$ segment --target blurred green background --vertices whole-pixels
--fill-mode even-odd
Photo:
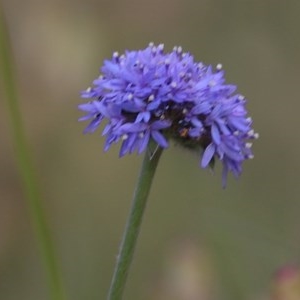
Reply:
[[[3,5],[11,34],[16,61],[20,100],[26,131],[33,153],[44,198],[44,203],[62,264],[66,283],[72,300],[105,299],[111,277],[119,243],[142,158],[135,155],[118,159],[118,146],[103,154],[103,139],[99,134],[81,135],[85,124],[76,122],[81,115],[76,106],[82,102],[78,92],[88,87],[96,76],[104,58],[110,57],[112,52],[143,48],[151,41],[164,44],[168,51],[176,44],[195,55],[196,60],[209,64],[223,63],[228,82],[237,84],[240,92],[249,99],[248,108],[261,138],[254,144],[255,159],[245,163],[243,176],[237,182],[230,177],[226,191],[221,188],[220,168],[212,175],[198,166],[199,157],[172,146],[163,154],[151,193],[125,295],[125,300],[153,300],[270,299],[271,284],[274,272],[286,264],[300,264],[300,182],[299,98],[300,62],[300,0],[186,0],[144,1],[140,0],[88,1],[3,0]],[[6,108],[1,100],[0,119],[0,138],[1,142],[0,171],[0,300],[47,300],[47,287],[18,174]]]

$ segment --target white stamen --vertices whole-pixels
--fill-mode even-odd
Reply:
[[[160,116],[160,120],[164,120],[165,119],[165,115],[163,114]]]
[[[173,81],[170,85],[171,85],[172,88],[176,88],[177,87],[177,83]]]
[[[252,128],[249,132],[248,130],[248,136],[253,137],[254,135],[254,131]]]
[[[187,114],[188,111],[185,107],[182,111],[183,114]]]
[[[131,92],[127,97],[128,100],[132,100],[133,98],[133,94]]]
[[[232,133],[236,136],[238,136],[239,135],[239,131],[235,131]]]
[[[216,68],[217,70],[221,70],[223,66],[221,65],[223,64],[218,63],[220,64],[217,64]]]
[[[151,41],[149,44],[149,47],[153,47],[154,45],[153,41],[152,43]]]
[[[150,102],[154,100],[155,96],[153,94],[148,97],[148,102]]]
[[[144,136],[144,132],[140,132],[138,135],[139,138],[143,138]]]
[[[113,55],[114,58],[116,58],[120,55],[119,54],[118,52],[114,52]]]
[[[242,101],[243,100],[246,98],[242,95],[239,95],[238,98],[238,100]]]
[[[252,118],[250,117],[249,117],[245,120],[250,123],[252,122]]]
[[[157,48],[159,51],[163,51],[164,49],[164,44],[159,44]]]
[[[251,153],[249,156],[248,154],[248,159],[253,159],[254,157],[253,153],[252,155]]]
[[[182,53],[182,49],[183,50],[181,46],[180,45],[177,49],[177,53],[179,54]]]
[[[216,85],[216,82],[213,80],[212,80],[209,82],[209,86],[212,87]]]
[[[253,144],[251,143],[246,143],[246,146],[245,144],[246,148],[250,149],[251,148]]]
[[[123,140],[124,140],[128,139],[128,135],[127,134],[123,134],[121,138]]]
[[[87,93],[91,92],[92,88],[90,87],[89,86],[86,90]]]
[[[254,139],[258,139],[259,137],[259,133],[254,133],[253,135]]]
[[[170,59],[168,57],[165,61],[165,64],[168,65],[170,64]]]

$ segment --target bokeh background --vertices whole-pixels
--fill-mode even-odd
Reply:
[[[118,146],[103,154],[103,139],[99,134],[81,135],[85,124],[76,122],[81,115],[76,106],[81,103],[79,92],[88,87],[97,76],[103,59],[110,57],[112,52],[143,48],[150,42],[164,43],[166,49],[171,50],[174,45],[180,45],[195,56],[196,60],[209,64],[223,63],[228,82],[237,84],[240,91],[249,99],[248,108],[261,138],[254,145],[255,159],[245,163],[243,176],[237,181],[230,178],[227,189],[221,189],[220,167],[214,175],[198,166],[199,157],[172,146],[165,152],[160,163],[150,197],[124,299],[129,300],[241,300],[247,300],[292,299],[278,296],[282,277],[274,276],[277,271],[300,264],[300,159],[299,118],[300,98],[299,94],[300,72],[300,0],[151,0],[72,1],[68,0],[3,0],[3,5],[11,34],[16,62],[20,103],[27,136],[33,153],[43,195],[44,204],[54,237],[71,300],[105,299],[113,269],[119,243],[142,157],[134,155],[118,159]],[[0,120],[0,300],[48,300],[43,266],[40,260],[35,238],[30,222],[17,168],[7,111],[1,99]]]

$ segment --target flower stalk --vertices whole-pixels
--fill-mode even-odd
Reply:
[[[121,245],[116,267],[107,300],[121,300],[129,268],[131,263],[144,209],[156,166],[162,150],[169,147],[169,141],[172,140],[189,150],[198,151],[200,158],[199,164],[202,168],[213,167],[216,159],[220,160],[223,166],[222,177],[222,186],[226,186],[227,176],[230,171],[236,178],[241,175],[243,161],[253,158],[250,141],[259,137],[252,128],[252,120],[248,115],[246,107],[246,97],[236,92],[238,86],[226,83],[221,63],[215,67],[196,61],[190,53],[183,51],[182,47],[175,46],[171,52],[165,52],[163,44],[155,45],[151,42],[147,48],[140,50],[126,51],[122,55],[115,51],[111,58],[104,60],[100,74],[94,81],[92,85],[81,93],[82,98],[89,100],[77,107],[86,114],[78,120],[89,122],[83,133],[93,133],[105,122],[102,134],[106,139],[103,150],[108,151],[113,144],[121,143],[119,157],[135,153],[140,154],[146,152],[141,172],[135,193],[131,210]],[[153,148],[154,143],[158,148],[150,159],[148,151]]]
[[[14,66],[12,52],[8,31],[5,25],[4,15],[0,7],[0,76],[2,83],[4,93],[4,97],[7,101],[7,106],[11,124],[14,146],[21,179],[23,184],[29,212],[32,225],[36,232],[36,236],[39,244],[41,255],[45,265],[51,297],[52,300],[65,300],[65,293],[63,287],[59,265],[55,254],[54,247],[50,232],[42,205],[42,201],[38,185],[38,183],[29,149],[27,144],[22,122],[21,114],[19,108],[17,92],[14,75]]]
[[[150,141],[145,155],[138,179],[129,215],[123,236],[121,243],[116,265],[111,284],[107,300],[121,300],[126,282],[127,277],[134,253],[137,239],[140,229],[143,215],[146,206],[147,200],[156,169],[163,149],[161,147],[157,147],[155,141]]]

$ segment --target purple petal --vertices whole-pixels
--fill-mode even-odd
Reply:
[[[94,118],[95,115],[93,114],[90,114],[86,115],[82,117],[79,118],[78,121],[85,121],[89,119]]]
[[[219,145],[221,142],[221,138],[219,130],[216,124],[214,123],[213,123],[211,128],[211,132],[213,140],[215,143],[215,144]]]
[[[193,138],[200,137],[202,132],[203,131],[199,128],[193,128],[188,131],[188,135]]]
[[[227,145],[223,143],[221,145],[220,143],[220,148],[222,148],[224,152],[225,155],[229,158],[234,161],[240,162],[244,160],[244,156],[241,152],[234,149],[233,149]]]
[[[219,127],[221,132],[222,132],[222,134],[226,135],[230,135],[231,133],[231,132],[228,128],[226,124],[225,124],[223,120],[216,120],[217,123]]]
[[[129,152],[128,139],[127,139],[123,141],[119,152],[119,157],[122,157]]]
[[[201,162],[201,166],[202,168],[206,168],[209,164],[215,153],[215,151],[216,149],[214,144],[212,143],[206,147],[206,148],[203,154]]]
[[[93,104],[94,103],[86,103],[78,105],[78,108],[83,111],[91,112],[95,112],[95,108]]]
[[[140,154],[145,151],[146,148],[148,144],[150,137],[150,133],[148,130],[144,135],[139,142],[140,143],[138,147],[138,153]]]
[[[117,79],[109,79],[111,80],[106,80],[102,81],[101,85],[104,89],[111,90],[121,90],[123,88],[124,84],[123,80]]]
[[[202,129],[203,128],[203,124],[202,123],[197,117],[193,117],[191,120],[191,123],[196,127]]]
[[[104,66],[102,68],[102,72],[105,73],[107,72],[113,74],[113,75],[117,75],[118,74],[120,69],[118,64],[115,63],[108,60],[105,60],[104,62]]]
[[[151,135],[154,140],[163,148],[167,148],[168,147],[168,143],[164,136],[158,131],[151,131]]]
[[[209,113],[211,109],[211,105],[207,102],[203,102],[198,104],[191,110],[191,113],[196,115],[203,114],[207,114]]]
[[[143,121],[146,123],[148,123],[149,119],[150,121],[151,115],[148,111],[145,112],[143,112],[139,113],[137,117],[135,122],[138,123],[139,123]]]
[[[97,92],[93,89],[88,89],[86,90],[81,92],[81,97],[84,98],[92,98],[97,96]]]
[[[85,128],[83,132],[86,133],[90,132],[91,133],[95,131],[98,127],[100,124],[102,120],[102,118],[98,117],[91,121],[91,123]]]
[[[231,125],[232,125],[238,130],[245,132],[249,131],[250,124],[249,123],[244,117],[232,117],[228,120]]]
[[[157,99],[158,100],[155,100],[151,102],[147,105],[147,109],[151,111],[152,110],[154,110],[158,108],[161,103],[161,101]]]
[[[138,106],[137,106],[135,102],[124,102],[126,103],[122,103],[122,109],[128,112],[132,112],[133,113],[138,112],[142,109]]]
[[[147,127],[147,125],[143,123],[126,123],[122,125],[121,125],[118,130],[118,134],[122,135],[123,134],[137,132],[144,131]]]
[[[211,119],[215,119],[217,120],[219,118],[222,111],[222,105],[216,105],[212,111],[210,117]]]
[[[119,156],[120,157],[121,157],[130,152],[130,153],[133,151],[131,151],[135,142],[136,142],[137,136],[137,134],[135,133],[133,133],[129,135],[126,140],[124,140],[120,149]]]
[[[138,135],[137,133],[133,133],[131,134],[130,134],[128,138],[128,142],[129,152],[132,153],[136,147],[135,146],[138,142]]]
[[[171,122],[167,120],[163,120],[159,121],[156,121],[151,124],[151,129],[154,130],[158,130],[167,128],[171,126]]]
[[[108,135],[105,142],[104,149],[105,152],[108,151],[108,150],[112,144],[118,141],[119,139],[119,137],[114,134],[109,134],[111,135]]]
[[[112,127],[111,123],[110,123],[106,125],[103,130],[102,135],[103,136],[107,134],[111,129]]]

